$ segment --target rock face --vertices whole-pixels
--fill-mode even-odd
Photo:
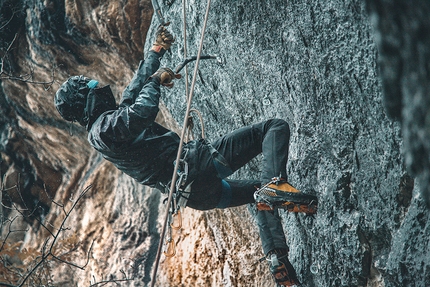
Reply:
[[[291,134],[288,168],[289,180],[300,189],[318,196],[321,202],[316,217],[281,212],[290,250],[290,259],[304,286],[430,286],[429,214],[419,190],[425,188],[429,172],[427,130],[420,119],[427,119],[417,102],[426,104],[428,84],[420,75],[421,69],[407,60],[414,57],[412,51],[391,55],[383,40],[403,39],[397,47],[417,47],[428,62],[426,41],[414,44],[420,37],[408,36],[410,29],[417,29],[418,22],[404,23],[414,15],[413,10],[389,10],[394,6],[369,0],[367,6],[359,1],[248,1],[212,2],[203,47],[204,54],[216,54],[218,59],[201,61],[192,105],[203,114],[206,138],[212,140],[237,128],[272,117],[282,118],[290,122]],[[165,196],[138,184],[105,161],[90,148],[83,128],[63,121],[53,107],[53,94],[68,75],[85,74],[111,86],[118,100],[144,53],[150,47],[158,20],[152,19],[151,1],[60,1],[5,1],[1,2],[1,29],[3,69],[0,93],[0,107],[2,198],[2,242],[22,242],[16,255],[6,253],[8,244],[1,245],[0,273],[6,264],[33,266],[38,261],[25,254],[36,253],[53,242],[52,233],[58,242],[50,251],[64,261],[50,257],[37,271],[46,270],[29,279],[35,286],[41,280],[55,286],[85,286],[110,280],[126,286],[146,286],[150,283],[165,207],[163,203]],[[256,264],[262,253],[250,206],[204,212],[185,209],[182,218],[183,230],[173,234],[178,254],[171,259],[162,257],[156,286],[271,286],[272,280],[265,264]],[[182,8],[180,1],[160,1],[161,8],[177,40],[161,63],[173,68],[184,59]],[[158,119],[163,124],[177,131],[185,112],[185,80],[178,80],[172,90],[163,89],[163,106]],[[193,1],[186,5],[188,56],[196,55],[207,3]],[[233,176],[237,178],[259,178],[259,158]],[[388,107],[388,116],[401,116],[402,125],[386,116],[384,103],[393,103],[387,98],[400,93],[404,100]],[[378,59],[387,65],[398,59],[396,70],[386,66],[379,75],[377,65]],[[9,267],[7,277],[13,285],[23,279]],[[26,82],[7,77],[27,74],[34,76]],[[401,86],[392,87],[396,93],[388,89],[392,79],[400,79]],[[390,20],[401,27],[391,38]],[[82,191],[92,186],[71,210]],[[64,229],[58,229],[70,209]],[[428,25],[426,14],[422,9],[423,25]],[[418,178],[418,183],[409,175],[405,166]],[[415,119],[408,111],[422,111]],[[194,67],[192,62],[189,66],[189,81]],[[82,270],[63,261],[86,267]],[[419,97],[413,101],[405,100],[413,96]],[[399,72],[398,67],[410,67]]]
[[[430,117],[430,85],[429,81],[430,49],[430,20],[427,16],[430,11],[430,3],[426,1],[418,1],[414,3],[407,1],[373,1],[368,1],[368,10],[376,29],[375,37],[381,55],[378,60],[381,68],[381,77],[384,90],[384,98],[388,113],[391,118],[401,121],[402,127],[402,133],[404,141],[405,159],[406,166],[412,175],[416,176],[428,205],[430,206],[430,159],[429,133]]]

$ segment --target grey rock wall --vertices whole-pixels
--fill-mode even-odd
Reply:
[[[286,119],[290,123],[292,131],[288,168],[290,181],[300,189],[316,195],[320,198],[320,210],[315,218],[283,213],[284,224],[291,250],[291,259],[306,286],[426,286],[430,284],[427,211],[424,206],[419,189],[405,169],[400,125],[388,118],[384,108],[381,83],[377,66],[378,53],[374,38],[375,32],[364,4],[358,1],[267,1],[263,2],[235,1],[228,4],[213,0],[202,53],[218,55],[218,60],[201,61],[193,106],[204,114],[207,138],[214,139],[237,128],[265,119],[275,117]],[[164,6],[163,12],[177,37],[177,43],[164,61],[165,66],[174,67],[183,59],[182,12],[180,3],[176,1],[170,7]],[[205,1],[188,3],[187,10],[188,55],[196,55],[205,9]],[[165,92],[163,99],[177,121],[181,122],[185,109],[184,83],[178,80],[173,89]],[[238,178],[258,178],[259,166],[257,161],[234,176]],[[154,19],[152,28],[158,24]]]
[[[428,16],[430,12],[430,3],[426,1],[366,1],[370,17],[376,28],[375,37],[380,53],[378,60],[381,70],[381,77],[384,93],[384,102],[389,116],[401,123],[404,142],[405,164],[411,174],[416,176],[428,205],[430,206],[430,191],[429,187],[430,173],[429,121],[430,101],[429,71],[430,61],[430,20]]]

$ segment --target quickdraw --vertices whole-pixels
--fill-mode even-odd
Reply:
[[[165,257],[171,257],[175,256],[176,252],[176,245],[173,238],[173,230],[180,231],[182,228],[182,221],[181,208],[184,208],[186,205],[192,184],[186,185],[188,174],[188,164],[184,159],[180,159],[179,167],[177,172],[178,176],[177,180],[175,185],[176,189],[173,195],[169,212],[168,223],[168,235],[166,239],[166,245],[164,253]],[[186,158],[188,151],[187,149],[183,158]]]
[[[180,231],[182,228],[182,223],[181,212],[179,208],[174,212],[171,212],[168,222],[169,226],[168,229],[168,234],[166,240],[166,247],[164,253],[165,256],[169,258],[174,257],[176,254],[176,245],[174,241],[173,234],[173,230]],[[175,224],[175,218],[177,218],[177,224]]]

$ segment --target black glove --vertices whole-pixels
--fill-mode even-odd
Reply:
[[[155,52],[160,52],[161,48],[162,48],[167,51],[175,41],[175,39],[171,33],[166,29],[166,26],[170,25],[170,22],[167,22],[164,26],[160,25],[156,33],[156,38],[154,44],[153,42],[152,50],[157,51]]]
[[[159,68],[151,77],[151,78],[158,79],[161,85],[165,86],[169,88],[173,87],[173,83],[172,80],[175,79],[180,79],[181,77],[181,75],[179,74],[175,74],[171,69],[167,68]]]

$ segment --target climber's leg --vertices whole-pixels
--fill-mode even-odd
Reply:
[[[274,178],[255,192],[254,196],[257,203],[257,208],[260,210],[272,210],[278,208],[282,208],[291,212],[300,212],[308,214],[313,214],[317,212],[317,207],[318,201],[316,196],[303,193],[298,190],[286,181],[279,178]]]
[[[233,173],[263,151],[263,161],[261,182],[266,183],[270,181],[274,177],[286,178],[286,167],[290,134],[288,124],[282,120],[274,119],[276,120],[270,120],[237,130],[228,135],[223,137],[212,143],[212,146],[223,156],[230,166]],[[298,282],[294,270],[288,261],[287,254],[288,248],[283,230],[282,224],[277,210],[270,211],[257,211],[255,216],[259,229],[263,250],[266,256],[274,254],[277,255],[277,251],[281,250],[285,251],[285,256],[278,256],[280,264],[271,266],[271,271],[277,283],[281,283],[288,287]],[[235,205],[233,198],[235,198],[237,204],[249,201],[249,191],[253,190],[249,185],[245,188],[238,182],[223,180],[223,193],[227,192],[230,203],[224,207]]]
[[[260,187],[260,182],[256,180],[233,180],[227,179],[222,181],[222,195],[217,207],[218,208],[223,208],[239,206],[251,203],[255,203],[254,196],[255,191]]]
[[[288,153],[290,134],[289,124],[283,120],[275,119],[265,123],[264,129],[265,133],[263,139],[262,144],[263,162],[261,180],[262,184],[269,182],[272,178],[277,177],[287,180],[286,168]]]
[[[282,225],[281,219],[279,215],[277,210],[272,211],[257,211],[255,215],[255,219],[259,228],[260,237],[262,242],[262,246],[264,254],[268,254],[270,250],[277,249],[288,249],[285,236]]]
[[[263,179],[270,179],[276,176],[286,177],[286,164],[288,151],[289,135],[288,125],[285,121],[278,119],[272,119],[245,127],[236,130],[222,137],[211,143],[214,148],[224,157],[229,164],[232,172],[236,171],[258,155],[263,151],[264,156],[262,169],[263,173]],[[281,131],[286,128],[288,131]],[[279,136],[274,134],[280,133]],[[271,147],[273,145],[273,151]],[[268,156],[271,158],[266,158]]]

